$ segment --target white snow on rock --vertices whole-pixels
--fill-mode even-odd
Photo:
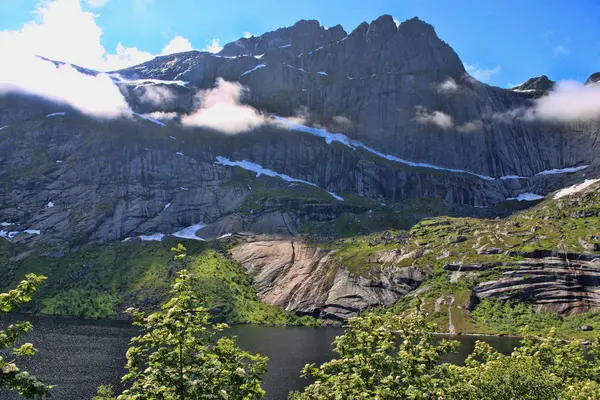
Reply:
[[[542,199],[545,197],[540,195],[532,193],[522,193],[515,197],[512,197],[506,199],[506,200],[527,201],[537,201]]]
[[[349,37],[347,36],[344,37],[338,41],[338,43],[344,41]]]
[[[27,233],[33,235],[40,235],[40,230],[28,229],[23,231],[25,233]]]
[[[316,52],[322,50],[324,47],[325,46],[321,46],[316,49],[313,51]]]
[[[47,208],[53,208],[55,206],[53,202],[51,201],[47,203]]]
[[[164,206],[163,211],[166,210],[169,206],[170,208],[171,203],[168,203]]]
[[[340,201],[344,201],[344,199],[340,196],[332,192],[328,191],[329,194],[333,197]]]
[[[255,55],[254,58],[257,59],[263,59],[261,58],[265,55],[263,54],[259,54],[261,55]]]
[[[176,137],[172,136],[170,136],[171,139],[176,140]]]
[[[145,115],[141,114],[131,111],[129,111],[130,113],[134,115],[152,122],[163,127],[166,126],[163,122],[160,121]]]
[[[369,77],[372,78],[373,78],[377,76],[376,72],[375,74],[373,74]]]
[[[143,241],[162,241],[165,235],[161,233],[157,233],[155,234],[149,235],[145,235],[137,236]]]
[[[345,77],[349,80],[354,80],[354,78],[349,76]]]
[[[505,176],[497,178],[460,169],[443,167],[431,164],[406,160],[392,155],[382,153],[372,148],[357,140],[352,139],[341,133],[332,133],[323,129],[306,126],[275,115],[274,119],[290,129],[308,133],[325,139],[327,144],[338,142],[354,150],[361,148],[382,158],[399,163],[418,168],[424,168],[455,173],[462,173],[474,176],[484,180],[509,179],[529,179],[526,177],[522,177],[514,175]],[[579,172],[589,166],[585,165],[583,166],[549,170],[535,174],[535,176]]]
[[[56,160],[56,163],[62,163],[65,161],[61,160]]]
[[[107,75],[117,81],[115,83],[123,84],[141,86],[152,86],[160,84],[169,85],[174,85],[183,87],[188,88],[189,82],[180,80],[169,80],[149,79],[145,79],[129,80],[122,77],[118,74],[109,74]]]
[[[524,179],[528,179],[530,178],[514,175],[506,175],[508,176],[503,176],[498,179],[505,180],[513,180]]]
[[[577,172],[585,169],[589,166],[587,165],[584,165],[576,167],[571,167],[559,169],[555,169],[547,170],[535,174],[535,176],[548,175],[558,174],[571,173]]]
[[[328,76],[328,73],[327,73],[323,71],[318,71],[320,72],[316,72],[321,75]]]
[[[302,72],[307,73],[307,71],[302,68],[298,68],[298,70]]]
[[[458,173],[463,173],[478,177],[485,180],[495,180],[492,177],[471,172],[465,170],[442,167],[430,164],[405,160],[395,156],[382,153],[370,147],[359,141],[347,137],[346,135],[338,133],[331,133],[323,129],[310,127],[296,123],[281,117],[275,116],[275,119],[287,127],[299,131],[306,132],[325,139],[326,143],[330,144],[334,142],[338,142],[354,150],[361,148],[383,158],[413,167],[419,167],[451,172]]]
[[[584,182],[567,187],[560,190],[555,193],[553,197],[554,199],[558,199],[567,196],[577,193],[594,184],[600,181],[600,179],[586,179]]]
[[[0,127],[0,131],[1,131],[6,128],[8,128],[9,125],[5,125],[5,126]]]
[[[177,153],[176,151],[176,155],[183,156],[185,155],[183,153],[178,151]]]
[[[0,226],[5,227],[7,227],[13,225],[13,223],[5,222],[0,222]]]
[[[280,49],[287,48],[293,46],[290,44],[285,45],[279,46]]]
[[[49,114],[45,117],[63,116],[66,115],[66,112],[57,112]]]
[[[201,241],[205,240],[201,238],[197,236],[196,235],[196,231],[206,226],[202,223],[198,223],[190,226],[174,233],[171,235],[173,236],[186,239],[201,240]]]
[[[184,191],[188,191],[190,189],[186,187],[180,187],[180,189]]]
[[[232,233],[227,233],[222,235],[218,237],[217,238],[217,239],[221,239],[226,238],[232,236]]]
[[[249,171],[255,172],[257,177],[264,175],[279,178],[285,181],[290,182],[301,183],[309,185],[315,187],[320,188],[316,184],[304,180],[293,178],[288,175],[279,173],[269,169],[264,168],[260,165],[246,160],[238,161],[232,161],[225,157],[217,156],[217,164],[228,166],[237,166]],[[333,193],[329,192],[328,193],[337,199],[343,201],[341,197]]]
[[[240,75],[240,77],[250,73],[266,66],[266,62],[265,64],[260,64],[251,69],[247,71],[246,71]]]

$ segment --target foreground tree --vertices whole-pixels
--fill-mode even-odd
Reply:
[[[444,364],[444,372],[445,392],[448,398],[482,400],[504,400],[519,399],[552,400],[556,399],[567,400],[600,399],[600,366],[599,362],[600,352],[600,342],[597,338],[590,347],[587,359],[581,342],[576,340],[568,343],[558,339],[553,330],[547,338],[540,340],[524,332],[525,336],[521,344],[509,355],[504,355],[496,351],[487,343],[478,341],[473,352],[467,359],[464,366]]]
[[[318,367],[313,364],[304,367],[303,376],[316,378],[315,383],[311,384],[301,393],[291,393],[290,399],[298,400],[379,399],[443,399],[442,383],[436,375],[441,355],[456,348],[457,343],[435,338],[433,334],[433,327],[420,316],[412,316],[405,318],[389,314],[378,315],[368,314],[350,320],[345,334],[335,339],[335,351],[340,357]]]
[[[335,351],[341,356],[320,366],[308,365],[302,370],[305,376],[313,377],[317,380],[301,393],[290,393],[290,399],[297,400],[329,399],[334,400],[372,399],[383,400],[417,399],[456,400],[591,400],[600,399],[600,339],[595,340],[585,353],[581,341],[565,342],[557,338],[554,331],[545,339],[536,338],[525,332],[523,342],[508,356],[495,351],[488,343],[478,341],[473,352],[462,366],[439,362],[442,354],[453,349],[458,344],[436,339],[433,335],[433,326],[427,324],[421,316],[416,315],[406,318],[385,314],[381,315],[368,315],[350,320],[346,333],[335,340]]]
[[[16,364],[17,358],[30,357],[34,355],[37,351],[31,343],[26,343],[18,347],[14,347],[20,337],[33,328],[30,322],[23,322],[9,325],[5,330],[0,330],[0,350],[6,355],[0,357],[0,389],[16,390],[19,394],[27,398],[38,399],[45,397],[49,393],[51,386],[45,385],[34,376],[25,371],[21,371]],[[23,281],[21,281],[15,289],[11,290],[7,293],[0,293],[0,313],[8,313],[19,307],[22,303],[29,302],[39,286],[46,280],[46,277],[33,274],[28,274]],[[15,357],[5,358],[7,353]]]
[[[162,306],[162,311],[147,315],[140,311],[133,309],[126,310],[132,315],[134,324],[141,328],[141,334],[131,340],[131,345],[127,353],[127,363],[126,368],[130,371],[123,377],[123,381],[130,386],[116,399],[126,400],[159,399],[163,400],[210,399],[261,399],[265,393],[261,386],[261,377],[266,373],[266,358],[243,351],[237,346],[234,338],[216,336],[228,326],[226,324],[211,324],[209,310],[204,308],[194,289],[194,276],[183,268],[179,273],[171,292],[173,297]],[[174,258],[185,264],[185,248],[181,245],[171,250],[178,253]],[[102,386],[95,399],[111,399],[110,390]]]

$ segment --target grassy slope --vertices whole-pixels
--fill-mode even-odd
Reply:
[[[472,314],[466,311],[472,288],[478,283],[500,278],[504,265],[486,271],[475,272],[454,282],[450,280],[451,272],[444,270],[445,265],[455,263],[470,264],[499,262],[510,263],[521,258],[507,255],[504,251],[523,252],[541,249],[575,252],[600,252],[600,190],[596,189],[555,200],[548,199],[529,210],[520,212],[504,219],[489,219],[440,217],[424,219],[407,231],[390,231],[385,235],[378,233],[348,237],[317,245],[338,250],[339,263],[346,265],[354,274],[366,275],[372,266],[366,261],[375,251],[401,248],[407,253],[412,252],[421,253],[418,257],[404,260],[396,266],[411,266],[432,270],[431,277],[416,291],[393,306],[398,313],[408,313],[418,308],[428,314],[442,332],[448,331],[450,317],[457,332],[517,334],[526,324],[535,332],[544,333],[554,326],[562,336],[591,337],[594,332],[580,332],[581,325],[589,325],[600,331],[600,314],[593,312],[562,319],[553,314],[535,314],[528,304],[507,304],[492,300],[482,302]],[[478,254],[477,250],[483,246],[499,248],[503,250],[500,254]]]
[[[164,299],[173,280],[178,264],[172,261],[171,247],[178,243],[174,239],[161,242],[129,243],[114,243],[87,248],[58,257],[43,256],[34,252],[19,262],[6,262],[0,265],[0,276],[11,277],[5,281],[10,288],[27,273],[34,272],[48,276],[48,283],[36,295],[28,311],[46,314],[78,316],[92,318],[114,318],[119,316],[122,310],[130,306],[138,306],[144,308],[156,308]],[[213,309],[216,317],[230,323],[283,324],[315,324],[314,320],[307,317],[301,318],[260,302],[243,267],[223,255],[208,243],[182,240],[183,244],[188,248],[188,267],[198,278],[198,291],[206,297],[208,305]],[[4,261],[18,249],[3,240],[0,244],[0,255]]]

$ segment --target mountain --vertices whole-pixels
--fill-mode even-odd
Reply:
[[[546,75],[541,75],[543,76],[531,78],[524,83],[511,89],[512,91],[526,94],[532,98],[538,98],[548,93],[555,86],[555,82],[549,79]]]
[[[412,248],[411,227],[428,217],[502,218],[542,200],[548,193],[600,176],[598,121],[564,122],[527,118],[520,113],[535,106],[535,99],[552,88],[553,82],[543,75],[511,90],[486,85],[469,76],[456,52],[437,36],[432,26],[416,18],[397,24],[386,14],[347,33],[341,26],[325,28],[316,21],[300,21],[293,26],[228,43],[219,54],[195,51],[162,56],[133,67],[107,73],[127,101],[134,115],[110,119],[95,119],[68,105],[21,93],[0,94],[0,235],[8,239],[6,273],[16,280],[32,256],[60,260],[75,252],[87,252],[89,245],[100,254],[114,246],[156,246],[148,241],[213,240],[221,255],[233,258],[252,275],[257,293],[267,303],[302,314],[342,319],[373,305],[389,305],[423,285],[435,274],[435,263],[420,265],[428,249]],[[186,116],[198,109],[198,99],[227,84],[217,79],[241,84],[227,101],[243,108],[258,124],[239,133],[223,133],[229,121],[221,118],[219,126],[186,126]],[[78,285],[77,279],[62,277],[52,293],[58,296]],[[126,298],[140,298],[128,290],[112,294],[113,316]],[[362,247],[373,247],[393,253],[367,254]],[[86,261],[92,270],[106,263]],[[78,68],[81,73],[95,76],[97,72]]]
[[[591,84],[598,83],[600,82],[600,72],[597,72],[589,76],[585,83],[587,85]]]

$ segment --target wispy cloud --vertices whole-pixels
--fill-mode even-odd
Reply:
[[[465,63],[464,66],[468,73],[476,79],[480,81],[485,83],[489,83],[494,75],[496,75],[502,71],[501,66],[489,67],[482,66],[476,65],[470,65]]]
[[[578,82],[570,81],[564,81],[558,83],[552,91],[548,95],[536,100],[535,105],[525,113],[525,117],[529,119],[536,119],[560,121],[572,121],[600,119],[600,85],[589,85],[585,86]]]
[[[253,36],[250,32],[244,32],[243,37],[245,38],[249,38]]]
[[[212,53],[216,53],[220,52],[223,48],[223,46],[221,46],[220,41],[219,39],[213,39],[210,44],[206,46],[203,50],[204,51],[210,52]]]
[[[432,124],[437,126],[443,129],[448,129],[454,127],[453,117],[441,111],[429,111],[421,106],[417,107],[416,119],[418,123],[425,124]]]
[[[98,117],[109,118],[119,116],[129,109],[128,105],[120,91],[113,83],[110,77],[104,74],[93,76],[82,74],[69,65],[56,66],[53,62],[43,60],[33,55],[17,55],[16,58],[10,58],[11,62],[0,63],[0,93],[21,93],[37,95],[56,102],[65,103],[87,114]]]
[[[193,47],[191,43],[187,38],[180,36],[175,36],[162,50],[160,55],[166,55],[176,53],[184,52],[193,50]]]
[[[241,103],[242,98],[248,89],[236,82],[230,82],[226,81],[222,78],[218,78],[214,88],[206,90],[200,91],[197,96],[200,106],[194,113],[180,118],[183,125],[209,128],[230,134],[234,134],[250,130],[266,123],[265,117],[252,107]]]
[[[453,93],[459,90],[460,86],[457,84],[455,80],[449,77],[445,81],[440,84],[439,83],[438,89],[437,87],[439,93]]]
[[[553,51],[555,56],[565,56],[570,54],[570,49],[567,47],[563,45],[559,45],[555,47],[554,47]]]
[[[400,21],[396,18],[393,19],[393,20],[397,27],[400,25]]]
[[[109,0],[85,0],[86,4],[87,4],[92,7],[101,7],[107,4]]]
[[[119,43],[114,52],[108,52],[101,43],[102,29],[96,22],[97,15],[88,11],[83,11],[81,0],[56,0],[40,2],[34,12],[37,18],[24,24],[20,30],[6,30],[0,31],[0,58],[9,60],[15,54],[39,55],[52,59],[66,62],[102,71],[116,70],[138,64],[150,60],[156,56],[152,53],[132,47],[127,47]],[[191,45],[188,40],[177,36],[162,51],[188,49]],[[100,6],[101,0],[88,0],[87,4]]]

